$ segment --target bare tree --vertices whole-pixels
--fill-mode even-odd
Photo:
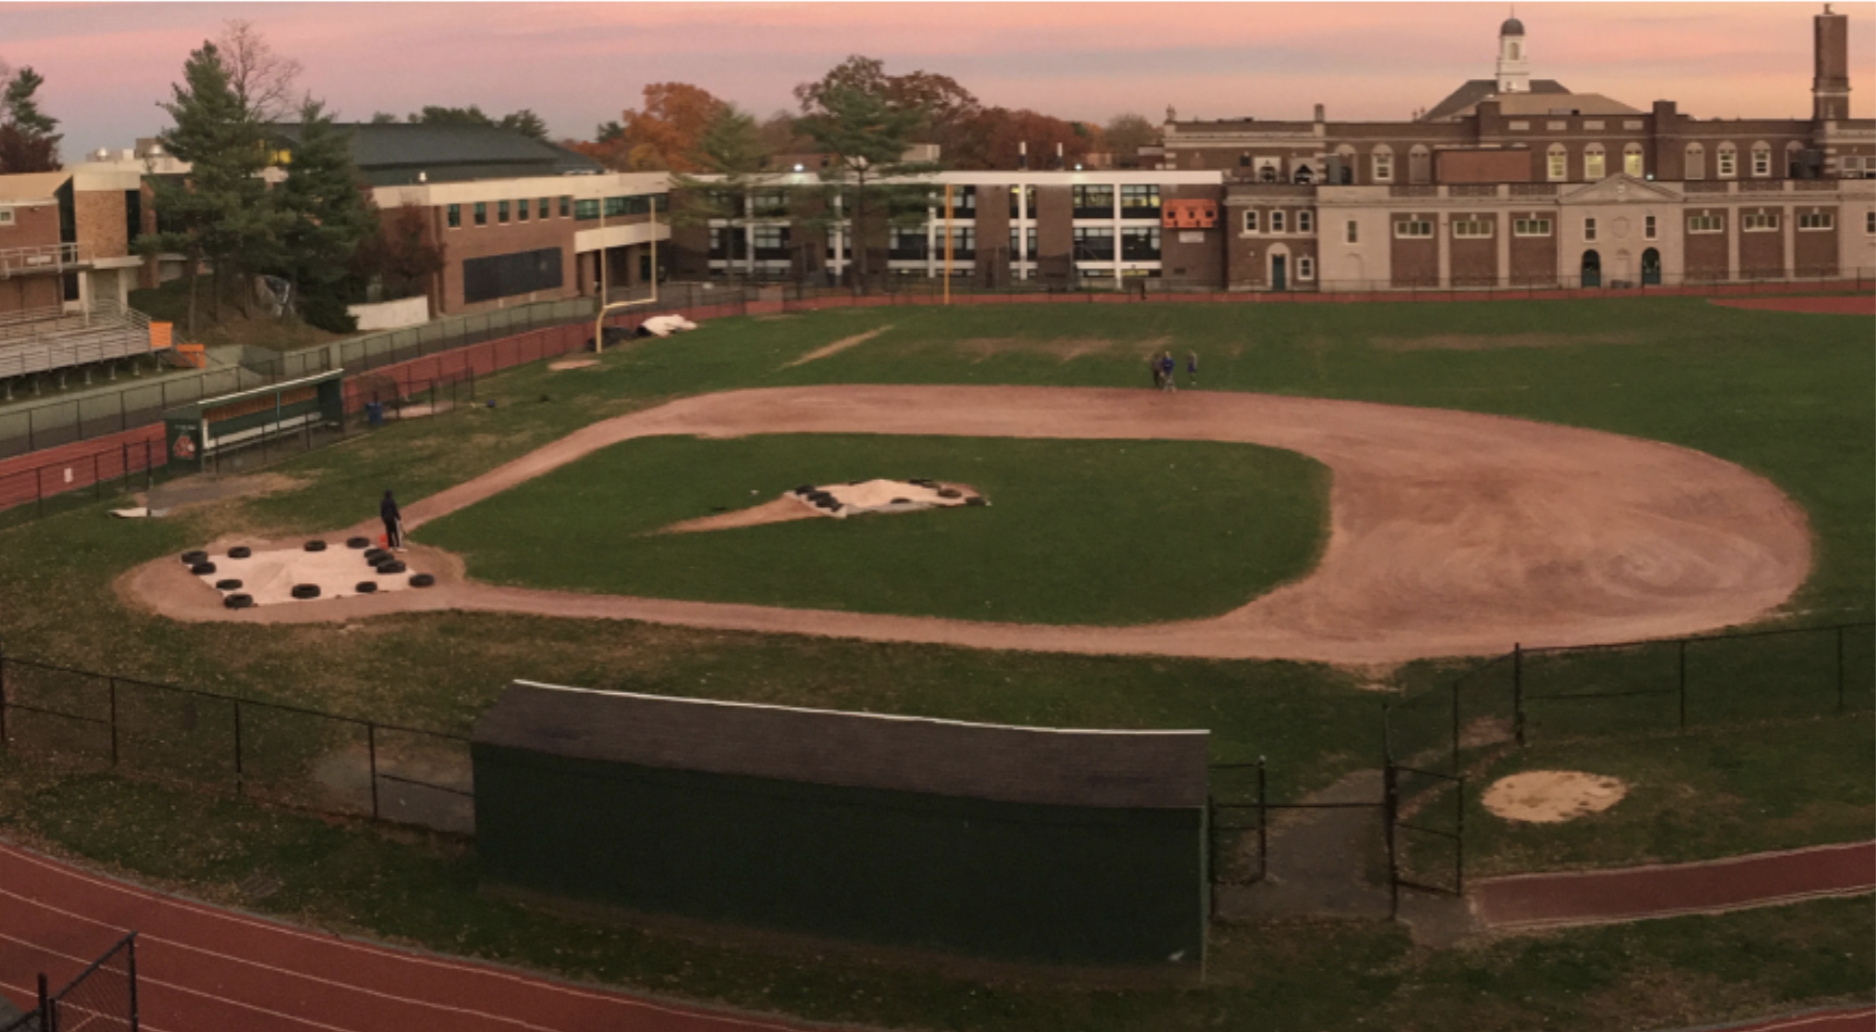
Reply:
[[[224,30],[216,45],[231,87],[249,117],[255,122],[270,123],[297,106],[298,100],[293,93],[296,82],[303,69],[299,61],[277,54],[257,27],[243,19],[230,19],[224,23]]]

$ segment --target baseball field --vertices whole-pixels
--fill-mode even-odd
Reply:
[[[462,734],[513,678],[684,696],[1042,726],[1211,729],[1215,763],[1267,758],[1274,799],[1298,801],[1374,764],[1380,707],[1514,644],[1552,646],[1869,621],[1876,587],[1876,368],[1868,316],[1739,309],[1679,298],[1591,301],[1265,306],[1133,305],[872,309],[719,319],[688,335],[611,350],[585,368],[520,367],[480,383],[476,407],[396,425],[228,482],[226,497],[155,520],[107,520],[108,502],[0,530],[0,638],[9,656]],[[1296,920],[1217,928],[1203,986],[1077,988],[1027,978],[907,969],[860,956],[788,956],[540,914],[477,894],[473,846],[51,765],[10,753],[0,762],[0,825],[9,837],[202,897],[347,932],[729,1006],[896,1028],[1527,1028],[1674,1027],[1869,998],[1875,934],[1866,896],[1431,948],[1397,926]],[[1491,777],[1548,766],[1623,778],[1633,794],[1594,819],[1514,827],[1467,799],[1485,873],[1697,860],[1866,839],[1876,808],[1867,699],[1858,716],[1800,714],[1659,734],[1560,737],[1524,752],[1478,757]],[[384,489],[403,501],[413,567],[437,570],[437,589],[231,610],[174,561],[186,549],[340,536],[370,526]],[[877,478],[968,484],[990,504],[831,519],[788,510],[790,490]],[[1745,669],[1716,692],[1744,699],[1781,692],[1778,672]],[[1144,360],[1162,350],[1178,356],[1177,392],[1155,390]],[[678,525],[760,508],[789,516],[690,531]]]

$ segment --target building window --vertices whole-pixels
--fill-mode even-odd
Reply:
[[[1753,177],[1768,177],[1771,173],[1771,149],[1768,144],[1761,142],[1754,144],[1751,151],[1752,173]]]
[[[573,217],[577,220],[593,220],[600,217],[600,201],[596,199],[582,199],[573,203]]]
[[[1115,256],[1115,243],[1114,232],[1111,227],[1098,228],[1076,227],[1073,231],[1073,249],[1075,261],[1112,261]]]
[[[561,218],[565,218],[569,217],[571,206],[571,199],[570,195],[562,195],[559,200],[558,213]]]
[[[1010,204],[1009,213],[1011,219],[1027,218],[1033,220],[1036,216],[1036,187],[1032,186],[1010,188]],[[1026,205],[1021,204],[1026,199]]]
[[[1644,240],[1655,240],[1657,237],[1657,218],[1653,215],[1649,215],[1644,217]]]
[[[1724,232],[1724,216],[1699,215],[1688,217],[1688,233],[1693,234],[1711,234]]]
[[[521,222],[525,222],[529,221],[530,213],[530,204],[529,199],[524,198],[517,201],[517,220]]]
[[[1378,183],[1390,183],[1393,177],[1392,162],[1393,155],[1390,150],[1378,149],[1372,154],[1372,172],[1373,180]]]
[[[1705,179],[1705,149],[1700,143],[1691,143],[1686,147],[1683,174],[1685,179],[1692,180]]]
[[[1604,148],[1599,144],[1590,144],[1585,148],[1584,159],[1584,177],[1586,181],[1598,181],[1606,176],[1606,156]]]
[[[1114,215],[1114,187],[1110,185],[1076,185],[1071,188],[1072,196],[1073,218],[1082,219],[1112,219]]]
[[[1552,145],[1547,152],[1547,177],[1550,182],[1561,182],[1567,178],[1567,151],[1560,145]]]
[[[447,206],[447,226],[452,229],[461,227],[461,205],[453,203]],[[6,209],[6,215],[10,217],[11,211]]]
[[[1797,229],[1802,230],[1822,231],[1834,229],[1834,216],[1829,213],[1809,213],[1799,215]]]
[[[1123,261],[1158,261],[1161,256],[1159,227],[1138,227],[1123,229],[1120,237],[1121,251],[1120,256]]]
[[[474,225],[479,226],[485,226],[487,223],[487,206],[486,202],[475,202],[473,212]]]
[[[1297,213],[1297,231],[1301,233],[1309,233],[1313,232],[1313,212],[1306,210]]]
[[[1313,259],[1308,256],[1298,256],[1297,261],[1297,273],[1298,279],[1308,281],[1314,279],[1314,266]]]
[[[1586,217],[1584,220],[1583,237],[1586,242],[1593,242],[1597,240],[1597,228],[1596,219],[1592,217]]]
[[[974,250],[975,242],[975,226],[954,226],[952,236],[952,256],[954,260],[973,260],[975,256]],[[943,233],[941,229],[938,234],[939,250],[937,257],[942,258],[944,254],[943,247]]]
[[[549,219],[551,211],[549,198],[543,197],[539,199],[537,210],[539,213],[539,217],[544,220]]]
[[[1159,218],[1161,206],[1159,185],[1123,185],[1120,189],[1121,217],[1125,219]]]
[[[1452,235],[1456,238],[1491,238],[1494,233],[1494,221],[1490,219],[1464,219],[1451,222]]]
[[[501,224],[505,224],[509,221],[510,213],[510,202],[507,200],[501,200],[497,202],[497,221]]]
[[[1866,212],[1866,235],[1876,235],[1876,210]]]
[[[1359,242],[1359,223],[1355,220],[1348,220],[1345,225],[1345,237],[1346,243],[1354,244]]]
[[[1779,230],[1779,215],[1770,213],[1754,213],[1742,215],[1742,232],[1770,232]]]
[[[1514,224],[1514,236],[1521,237],[1550,237],[1552,232],[1552,225],[1550,219],[1515,219]]]
[[[1283,233],[1285,230],[1285,213],[1280,210],[1273,210],[1270,214],[1269,223],[1271,233]]]
[[[1736,161],[1737,155],[1735,146],[1729,142],[1721,144],[1717,154],[1717,173],[1720,178],[1733,178],[1737,175]]]
[[[1645,174],[1645,165],[1643,152],[1640,145],[1631,143],[1625,146],[1623,156],[1623,171],[1626,175],[1637,178],[1643,178]]]
[[[1258,212],[1253,209],[1244,211],[1243,220],[1243,232],[1248,233],[1258,233]]]
[[[1432,236],[1432,222],[1424,220],[1401,220],[1394,223],[1395,237],[1400,238],[1423,238]]]

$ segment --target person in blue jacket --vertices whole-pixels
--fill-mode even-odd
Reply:
[[[1162,379],[1162,390],[1170,392],[1176,391],[1176,362],[1169,350],[1163,353],[1159,366]]]

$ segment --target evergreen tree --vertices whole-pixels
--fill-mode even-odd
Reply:
[[[301,104],[299,138],[293,145],[285,179],[269,193],[269,202],[281,218],[276,272],[293,285],[300,313],[307,323],[334,333],[354,333],[357,320],[347,312],[349,270],[361,242],[377,234],[376,210],[368,205],[349,148],[349,135],[337,127],[318,101],[308,99]]]
[[[742,205],[766,161],[766,151],[754,117],[730,104],[720,104],[703,125],[683,164],[700,170],[708,179],[679,172],[670,173],[671,193],[677,204],[671,215],[673,223],[683,225],[706,225],[713,220],[729,220],[733,231],[742,225]],[[812,220],[796,219],[803,225]]]
[[[854,271],[862,293],[866,289],[869,271],[867,242],[876,217],[894,218],[911,215],[903,209],[922,202],[927,188],[896,186],[882,189],[877,180],[930,173],[932,166],[907,164],[902,159],[915,133],[928,117],[922,107],[897,105],[881,92],[842,86],[822,90],[812,99],[813,111],[796,123],[798,130],[833,160],[820,173],[822,180],[830,184],[851,220],[850,240],[854,258]]]
[[[63,136],[55,132],[59,121],[46,115],[36,106],[35,93],[45,80],[30,67],[23,67],[6,81],[4,90],[0,90],[0,175],[52,171],[60,169],[58,145]]]

